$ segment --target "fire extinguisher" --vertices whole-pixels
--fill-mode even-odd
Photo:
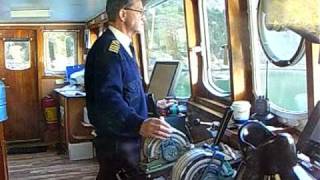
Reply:
[[[57,105],[56,101],[52,96],[48,95],[41,99],[41,102],[42,108],[44,112],[45,119],[47,124],[53,124],[58,122],[57,111]]]

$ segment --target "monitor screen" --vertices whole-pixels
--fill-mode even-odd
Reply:
[[[320,145],[320,101],[319,101],[308,119],[308,121],[304,129],[300,135],[297,145],[297,149],[301,152],[307,154],[308,156],[311,152],[312,151],[316,150],[314,145],[313,144],[315,143],[319,145]]]
[[[320,144],[320,122],[319,120],[311,135],[310,140],[314,141],[315,142]]]
[[[179,69],[179,62],[177,61],[160,61],[156,62],[151,76],[150,81],[148,88],[148,93],[153,93],[156,100],[163,99],[167,97],[167,96],[171,96],[174,95],[173,91],[175,87],[176,83],[175,82],[177,75],[178,77]]]

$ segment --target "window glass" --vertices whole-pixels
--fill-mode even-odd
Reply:
[[[262,47],[265,53],[269,60],[278,66],[286,66],[297,63],[302,57],[304,50],[303,42],[304,42],[302,37],[294,32],[290,30],[282,29],[276,29],[272,27],[269,27],[269,29],[274,29],[276,30],[268,30],[266,23],[266,15],[263,9],[263,0],[261,0],[259,4],[258,17],[258,26],[259,38],[261,42]]]
[[[45,70],[45,74],[48,75],[63,75],[66,69],[66,66],[72,66],[77,64],[77,32],[70,32],[46,31],[48,32],[44,32],[44,54]]]
[[[215,94],[219,96],[224,96],[229,95],[230,91],[230,73],[228,53],[228,38],[226,22],[226,13],[225,0],[203,0],[201,5],[200,5],[202,13],[203,13],[202,38],[205,43],[206,47],[206,60],[204,70],[204,77],[208,79],[202,80],[209,85],[209,90]]]
[[[155,62],[158,61],[180,61],[181,68],[181,72],[177,79],[177,84],[174,91],[176,97],[189,97],[191,93],[190,86],[190,80],[187,49],[186,31],[184,11],[183,0],[168,0],[166,1],[154,1],[146,6],[146,14],[145,33],[146,51],[148,66],[148,75],[150,78]]]
[[[259,0],[249,1],[250,5],[250,15],[251,37],[252,57],[253,61],[255,93],[258,95],[267,95],[270,101],[272,111],[280,115],[284,116],[292,114],[304,114],[307,110],[307,99],[306,76],[306,58],[304,52],[302,52],[301,57],[296,56],[296,58],[300,58],[301,60],[291,64],[287,64],[286,66],[279,66],[274,63],[268,63],[266,62],[272,60],[268,58],[267,53],[263,48],[261,43],[258,30],[259,23],[264,23],[261,18],[258,18],[257,13]],[[289,30],[285,30],[280,32],[268,30],[264,28],[264,34],[262,38],[266,39],[269,47],[272,47],[272,51],[275,58],[276,56],[279,60],[290,59],[297,53],[301,38],[293,32]],[[283,44],[280,46],[276,45],[279,42]],[[266,70],[267,65],[268,64],[268,73]],[[268,89],[266,92],[266,85],[267,84]]]

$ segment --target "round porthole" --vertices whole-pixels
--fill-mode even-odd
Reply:
[[[304,39],[299,35],[292,31],[288,29],[282,29],[278,31],[274,30],[268,30],[266,26],[265,19],[266,15],[263,9],[263,1],[265,0],[260,0],[258,6],[257,16],[258,26],[258,30],[260,42],[264,52],[270,61],[277,66],[283,67],[293,65],[297,63],[303,56],[305,51],[304,44]]]

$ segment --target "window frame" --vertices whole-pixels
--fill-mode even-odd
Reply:
[[[256,98],[260,95],[262,95],[258,92],[262,92],[260,87],[258,87],[258,78],[260,70],[256,68],[259,63],[260,58],[255,57],[259,52],[263,52],[266,60],[271,61],[264,50],[260,40],[259,33],[259,21],[258,14],[259,4],[262,0],[258,0],[257,7],[255,7],[252,1],[248,0],[249,21],[250,39],[251,52],[250,54],[252,61],[252,65],[253,73],[252,80],[254,85],[253,88],[253,94]],[[305,119],[307,118],[307,112],[298,112],[290,111],[278,106],[270,101],[269,100],[270,106],[270,112],[271,112],[278,116],[283,121],[289,124],[291,124],[295,126],[298,120]],[[259,47],[252,47],[257,44],[254,41],[258,40],[257,45],[258,43]],[[294,65],[299,62],[298,61],[294,63],[289,64]],[[303,42],[299,42],[304,44],[304,41],[302,37]],[[284,66],[279,66],[278,64],[278,67],[286,67]]]
[[[42,54],[43,62],[43,72],[45,77],[61,77],[65,76],[66,72],[64,71],[48,71],[46,67],[47,61],[50,59],[47,59],[46,54],[46,48],[45,47],[48,42],[46,42],[45,33],[54,32],[72,32],[76,33],[75,36],[76,38],[74,42],[75,42],[74,48],[75,50],[74,57],[75,55],[74,64],[75,65],[79,65],[80,53],[80,48],[79,50],[80,44],[80,30],[70,29],[65,30],[63,29],[47,29],[49,30],[44,30],[42,31],[43,41],[42,39],[43,45],[43,56]]]
[[[230,92],[224,92],[220,90],[220,88],[215,85],[209,78],[210,72],[209,64],[210,50],[210,46],[207,44],[210,44],[210,41],[207,35],[209,31],[207,10],[205,9],[206,5],[206,0],[199,0],[198,3],[199,19],[200,23],[201,49],[202,63],[203,61],[202,79],[204,86],[207,90],[215,96],[222,98],[230,97],[232,92],[231,91],[231,67],[229,51],[229,44],[226,44],[226,46],[228,54],[227,54],[229,62],[229,74],[230,74],[229,78]],[[227,39],[229,39],[229,34],[227,28]],[[226,22],[228,21],[227,16],[225,13]],[[226,27],[228,28],[228,26],[226,23]],[[229,43],[229,40],[227,40],[227,43]]]
[[[147,49],[148,48],[147,43],[147,39],[145,29],[145,23],[142,32],[140,32],[140,36],[139,39],[141,43],[141,61],[144,67],[142,71],[144,79],[144,82],[146,86],[146,90],[148,87],[150,82],[152,71],[150,74],[150,78],[149,75],[149,69],[148,71],[149,59]],[[189,60],[190,62],[188,51],[188,43],[187,24],[185,17],[184,20],[186,35],[185,40],[186,38],[186,52],[187,58],[188,64],[187,62],[188,68],[189,78],[188,78],[190,86],[190,92],[189,96],[185,96],[181,97],[179,96],[175,98],[182,99],[188,99],[192,97],[192,83],[190,69],[191,69]],[[145,11],[144,9],[145,14],[145,16],[148,9],[149,8],[153,8],[157,6],[171,0],[158,0],[160,1],[154,0],[150,0],[145,6]],[[186,13],[184,1],[182,0],[181,0],[182,5],[184,12],[183,10],[184,15]],[[179,78],[182,73],[182,61],[180,64],[181,68],[181,71],[178,75],[177,79],[179,79]],[[174,89],[173,92],[175,92]]]
[[[294,65],[298,63],[301,60],[305,53],[305,42],[304,38],[300,36],[301,38],[300,42],[296,51],[292,56],[290,59],[285,59],[287,60],[281,59],[279,59],[274,56],[274,54],[269,46],[264,44],[263,41],[264,43],[265,36],[263,32],[263,26],[264,20],[261,13],[262,9],[262,1],[264,0],[259,0],[257,9],[257,27],[260,44],[264,52],[264,53],[270,62],[277,66],[282,67],[284,67]]]

